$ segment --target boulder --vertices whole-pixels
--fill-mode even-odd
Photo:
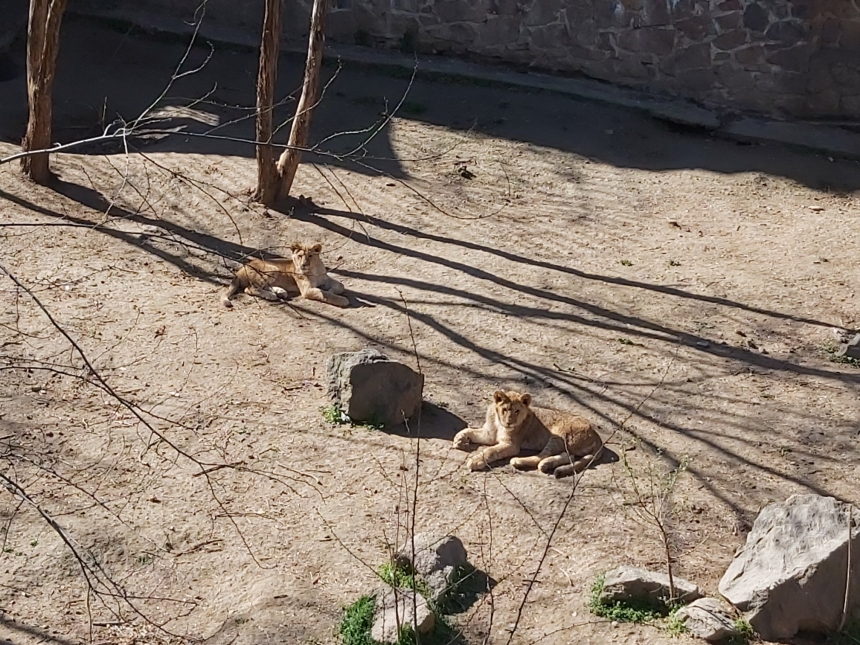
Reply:
[[[730,609],[717,599],[708,597],[698,599],[677,611],[675,617],[682,622],[690,635],[711,642],[716,642],[739,635]]]
[[[422,403],[424,377],[404,364],[390,359],[376,350],[366,349],[361,351],[335,354],[327,360],[328,395],[353,422],[368,423],[390,427],[399,425],[417,414]]]
[[[848,614],[847,622],[860,617],[860,510],[849,511],[849,505],[830,497],[808,494],[791,496],[785,502],[772,504],[764,508],[756,519],[744,545],[739,549],[719,585],[720,594],[744,613],[751,626],[765,640],[791,639],[798,631],[823,632],[838,630],[842,621],[843,605],[845,599],[849,536],[849,516],[852,549]]]
[[[431,600],[438,604],[444,603],[447,594],[457,582],[461,567],[467,564],[467,552],[460,539],[453,536],[446,536],[440,539],[428,534],[417,534],[414,538],[414,560],[412,542],[408,542],[395,556],[395,564],[408,567],[423,579],[431,589]]]
[[[408,589],[400,588],[387,588],[377,594],[376,605],[373,624],[371,628],[371,636],[374,642],[383,643],[395,643],[399,641],[400,628],[404,627],[414,630],[419,634],[429,633],[435,627],[435,615],[430,609],[426,600],[418,593]]]
[[[670,587],[668,575],[660,573],[656,573],[630,566],[621,566],[605,574],[603,588],[600,598],[601,603],[617,601],[644,600],[654,602],[668,600],[670,596]],[[687,602],[700,598],[702,594],[697,586],[677,576],[673,576],[676,599]]]

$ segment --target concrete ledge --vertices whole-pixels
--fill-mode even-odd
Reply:
[[[412,56],[389,50],[377,50],[347,45],[333,44],[326,47],[325,58],[341,59],[371,66],[412,70],[417,66],[419,76],[427,77],[440,76],[467,78],[482,82],[549,91],[591,101],[643,111],[658,120],[706,130],[717,136],[739,141],[782,144],[851,159],[860,159],[860,134],[842,127],[802,122],[788,122],[735,114],[703,107],[685,99],[659,97],[644,91],[638,91],[584,78],[570,78],[530,72],[525,73],[438,56]],[[191,35],[195,27],[180,19],[126,8],[100,9],[84,6],[68,9],[70,14],[136,26],[148,32],[178,35]],[[245,48],[258,49],[259,36],[225,24],[203,24],[197,34],[204,39]],[[283,53],[305,56],[305,43],[285,41],[281,47]]]

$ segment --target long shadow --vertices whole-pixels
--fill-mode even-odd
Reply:
[[[450,295],[496,307],[521,317],[555,318],[659,341],[681,344],[706,353],[772,370],[788,370],[798,373],[837,379],[846,382],[860,382],[860,376],[808,367],[729,345],[712,344],[706,338],[643,319],[622,314],[603,307],[575,299],[543,289],[517,283],[510,279],[497,276],[489,272],[463,263],[365,236],[356,236],[352,230],[310,212],[296,208],[292,213],[293,218],[314,224],[365,245],[460,271],[477,278],[489,281],[510,290],[552,302],[565,304],[596,316],[597,320],[580,315],[506,304],[488,297],[450,287],[407,278],[373,275],[343,270],[340,274],[370,281],[394,283],[419,289]],[[374,303],[374,296],[366,295],[367,299]],[[820,322],[810,321],[814,324],[824,325]]]
[[[527,362],[478,345],[469,341],[452,329],[440,323],[428,315],[406,309],[400,302],[378,299],[379,303],[422,322],[463,348],[496,364],[501,364],[559,392],[592,414],[610,429],[618,428],[618,421],[593,402],[596,401],[620,410],[619,416],[637,419],[651,423],[677,434],[699,442],[716,452],[748,469],[764,472],[821,495],[841,498],[833,492],[809,482],[792,473],[784,473],[768,466],[762,465],[707,438],[698,436],[698,431],[659,419],[643,411],[638,404],[624,402],[606,394],[603,390],[543,366]],[[719,500],[729,508],[743,525],[748,525],[750,514],[758,509],[745,508],[719,485],[719,479],[712,473],[705,472],[691,464],[687,464],[686,469],[713,498]],[[682,462],[680,457],[665,449],[650,438],[626,425],[623,429],[666,463],[669,468],[678,468]],[[380,342],[359,328],[324,313],[315,312],[314,316],[327,322],[343,327],[358,337],[374,343]],[[454,365],[439,359],[430,359],[447,367],[459,369],[479,379],[487,379],[486,375],[462,365]]]
[[[0,625],[11,632],[19,634],[21,638],[31,638],[35,639],[40,643],[52,643],[58,645],[78,645],[76,642],[56,635],[50,634],[35,627],[19,623],[12,619],[0,616]],[[0,639],[0,645],[12,645],[14,641],[10,640]]]
[[[402,225],[396,224],[374,217],[351,212],[317,206],[312,211],[305,207],[296,208],[293,212],[293,218],[305,221],[312,215],[336,216],[363,222],[379,228],[416,238],[457,246],[490,254],[516,263],[528,265],[575,276],[584,279],[623,286],[639,288],[677,297],[695,300],[761,314],[780,319],[787,319],[812,325],[833,328],[833,324],[756,307],[719,297],[693,293],[670,286],[642,282],[619,277],[588,273],[572,268],[524,256],[465,240],[461,240],[448,236],[444,237]],[[317,219],[314,223],[320,224]]]
[[[502,302],[477,294],[415,280],[346,272],[342,273],[370,281],[389,282],[428,291],[443,293],[525,317],[542,318],[559,317],[569,322],[605,329],[623,329],[627,335],[635,334],[673,344],[681,343],[703,352],[698,343],[702,338],[634,317],[622,315],[605,308],[585,303],[541,289],[519,284],[458,262],[403,248],[377,240],[356,238],[363,243],[456,269],[495,283],[517,292],[583,309],[602,319],[595,320],[572,314],[567,315]],[[616,422],[585,399],[602,402],[701,443],[716,451],[753,469],[760,470],[822,494],[831,494],[822,488],[804,481],[799,477],[777,471],[731,451],[687,428],[656,419],[573,376],[483,347],[425,313],[407,309],[403,304],[373,295],[355,293],[371,303],[411,316],[471,352],[494,363],[504,365],[558,390],[611,425]],[[254,250],[167,222],[124,211],[118,211],[119,215],[133,221],[161,228],[204,249],[238,258],[245,257]],[[860,377],[801,366],[736,348],[718,348],[711,352],[733,360],[770,369],[784,369],[826,378],[835,378],[854,383],[860,381]],[[103,213],[108,203],[99,193],[79,186],[61,185],[63,193]],[[43,214],[82,225],[93,226],[91,221],[70,218],[17,197],[1,193],[15,203]],[[715,497],[721,499],[742,518],[746,512],[700,472],[689,469]],[[352,236],[352,231],[312,214],[305,214],[310,221],[345,236]],[[139,237],[121,231],[100,229],[106,233],[128,243],[139,245]],[[196,269],[172,254],[158,253],[160,257],[187,271]],[[340,320],[317,313],[318,317],[348,328],[360,335],[364,334]],[[670,454],[662,451],[664,459],[676,465],[681,462]],[[642,443],[657,451],[658,446],[641,436]]]
[[[162,230],[167,234],[163,239],[180,246],[210,253],[235,262],[242,262],[250,257],[273,258],[278,256],[267,252],[224,240],[219,237],[196,231],[164,219],[148,217],[138,212],[133,212],[110,202],[100,193],[84,186],[56,180],[52,187],[59,193],[103,215],[109,207],[114,219],[125,220]],[[146,251],[171,264],[188,274],[211,283],[221,283],[216,274],[206,271],[175,254],[153,245],[149,241],[158,237],[154,234],[138,234],[120,230],[82,218],[55,211],[14,194],[8,193],[0,189],[0,198],[41,215],[60,220],[65,224],[94,230]]]

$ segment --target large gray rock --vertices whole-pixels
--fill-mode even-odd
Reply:
[[[398,643],[400,627],[406,627],[415,631],[419,634],[429,633],[435,626],[435,616],[422,596],[411,590],[400,588],[388,588],[385,592],[380,592],[377,596],[374,620],[371,630],[371,636],[374,642],[385,643]]]
[[[739,635],[730,610],[720,601],[714,598],[701,598],[678,610],[675,615],[687,629],[688,633],[695,637],[703,639],[709,642],[716,642]]]
[[[655,602],[668,600],[670,596],[670,587],[668,575],[660,573],[656,573],[626,565],[617,568],[605,574],[604,585],[600,598],[601,602],[626,601],[637,599]],[[687,602],[700,598],[702,594],[697,586],[677,576],[673,576],[676,599]]]
[[[414,560],[412,541],[408,542],[396,555],[395,560],[396,565],[409,567],[425,581],[431,590],[431,600],[437,603],[443,603],[449,590],[458,582],[461,567],[467,564],[467,552],[460,539],[453,536],[446,536],[440,539],[430,534],[417,534],[414,538]]]
[[[745,615],[750,624],[764,640],[779,640],[793,637],[798,631],[823,632],[837,630],[841,622],[846,588],[846,573],[848,561],[849,506],[833,498],[814,495],[793,495],[784,502],[772,504],[763,509],[755,521],[744,546],[738,551],[719,584],[719,592]],[[850,580],[848,621],[860,618],[860,511],[854,508],[851,531],[852,562]]]
[[[390,359],[376,350],[366,349],[361,351],[336,354],[329,358],[326,365],[329,396],[353,422],[379,424],[387,427],[396,426],[413,417],[419,412],[422,402],[424,377],[404,364]]]

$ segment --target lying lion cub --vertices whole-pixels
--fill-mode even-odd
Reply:
[[[322,244],[305,245],[294,242],[291,246],[292,259],[263,260],[254,258],[238,270],[230,286],[221,297],[222,304],[227,307],[232,307],[231,299],[240,291],[272,301],[276,301],[289,295],[300,295],[309,300],[316,300],[340,307],[348,307],[349,300],[341,295],[344,291],[344,285],[327,275],[327,270],[320,257]]]
[[[511,459],[510,463],[516,468],[536,468],[545,473],[553,473],[558,478],[577,473],[599,458],[603,448],[603,442],[591,423],[584,418],[571,413],[530,406],[533,398],[527,393],[495,391],[482,428],[467,428],[458,433],[453,440],[453,446],[464,451],[470,443],[487,446],[471,455],[467,463],[471,470],[485,470],[493,462],[518,455],[521,449],[541,450],[540,454],[530,457]]]

